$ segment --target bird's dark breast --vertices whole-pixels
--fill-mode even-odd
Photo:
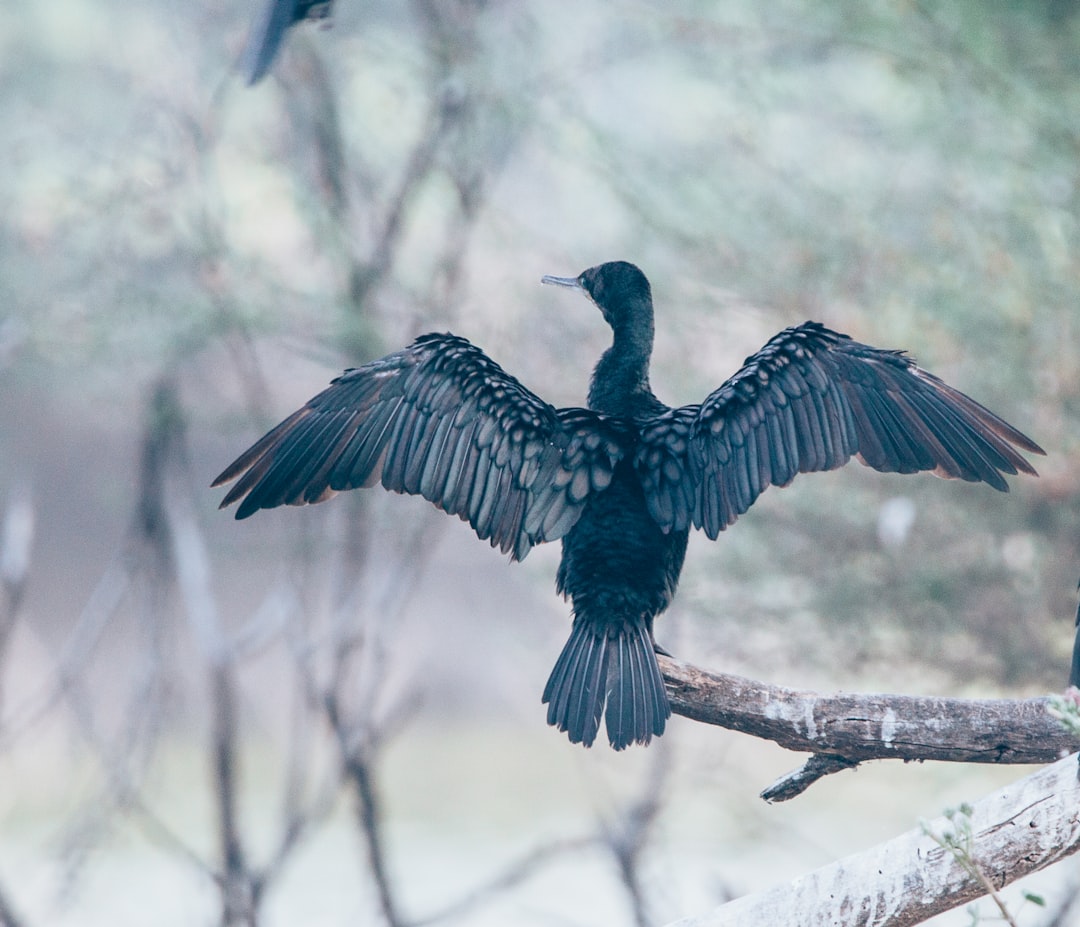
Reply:
[[[571,598],[576,616],[596,624],[610,624],[613,630],[643,620],[651,632],[653,617],[667,608],[674,594],[686,551],[688,531],[663,532],[649,514],[640,482],[629,461],[624,461],[617,466],[611,485],[605,491],[591,496],[579,521],[563,540],[563,552],[557,579],[558,591]]]

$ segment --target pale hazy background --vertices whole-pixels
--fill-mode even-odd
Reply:
[[[778,329],[811,317],[877,346],[900,348],[1034,437],[1050,454],[1008,493],[930,478],[885,477],[855,466],[769,492],[717,543],[694,539],[678,599],[656,636],[681,659],[796,687],[995,696],[1041,694],[1066,684],[1080,555],[1080,12],[1070,2],[734,2],[339,1],[332,30],[295,29],[273,74],[252,90],[231,73],[258,3],[4,0],[0,13],[0,502],[5,506],[0,601],[0,898],[20,925],[377,924],[381,911],[357,801],[363,779],[377,796],[382,859],[400,924],[438,912],[542,848],[519,881],[440,924],[663,924],[865,848],[1025,773],[1023,769],[875,765],[822,782],[791,804],[767,807],[756,793],[801,761],[773,746],[675,718],[660,745],[621,753],[575,748],[545,724],[539,693],[569,629],[569,608],[554,596],[555,547],[514,566],[424,502],[373,492],[233,522],[207,484],[230,459],[339,372],[433,329],[463,334],[552,403],[578,405],[610,332],[587,301],[538,283],[612,258],[636,261],[653,281],[658,333],[652,385],[672,405],[701,399]],[[1066,863],[1037,882],[1053,898],[1076,879]],[[265,888],[229,907],[220,882]],[[1042,924],[1046,913],[1015,903],[1021,924]]]

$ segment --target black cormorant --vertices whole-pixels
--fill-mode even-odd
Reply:
[[[615,334],[592,375],[586,408],[555,408],[528,390],[468,341],[450,334],[426,334],[403,350],[348,371],[246,451],[217,478],[214,485],[238,480],[220,504],[240,502],[237,519],[277,505],[316,503],[340,491],[381,482],[386,489],[419,495],[468,522],[480,537],[520,560],[535,544],[562,538],[563,549],[556,588],[573,602],[573,629],[544,690],[549,722],[587,746],[594,741],[603,712],[611,745],[618,749],[661,735],[671,711],[654,653],[653,622],[674,596],[691,527],[714,539],[770,485],[786,486],[798,473],[836,469],[853,457],[880,472],[928,472],[1008,489],[1003,474],[1036,473],[1017,449],[1041,455],[1038,445],[978,403],[920,368],[902,352],[874,349],[811,321],[780,332],[703,402],[671,409],[654,396],[648,378],[654,331],[652,295],[645,275],[631,263],[611,261],[573,278],[544,277],[542,282],[578,288],[596,304]]]
[[[265,4],[250,33],[241,57],[240,68],[249,87],[262,79],[271,67],[290,27],[304,20],[327,19],[331,13],[333,0],[264,0]]]

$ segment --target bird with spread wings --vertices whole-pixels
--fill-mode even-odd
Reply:
[[[671,408],[655,397],[648,382],[655,320],[650,284],[637,266],[619,260],[593,267],[573,278],[545,277],[543,282],[579,289],[597,306],[613,331],[613,342],[594,369],[586,408],[556,408],[529,390],[468,341],[450,334],[426,334],[404,349],[346,372],[253,445],[223,471],[213,485],[235,482],[220,504],[240,503],[235,517],[246,518],[260,509],[321,502],[338,492],[379,483],[386,489],[421,496],[469,523],[478,536],[520,561],[537,543],[563,541],[556,588],[573,602],[573,629],[543,691],[549,720],[573,741],[592,745],[603,716],[609,741],[616,750],[662,735],[671,712],[655,656],[654,621],[674,597],[691,528],[715,539],[770,486],[787,486],[797,474],[839,468],[852,458],[878,471],[905,474],[924,472],[1008,490],[1005,475],[1037,474],[1021,452],[1044,454],[1036,443],[971,398],[924,370],[903,352],[873,348],[811,321],[781,331],[703,402]]]

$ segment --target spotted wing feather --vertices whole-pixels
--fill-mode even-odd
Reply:
[[[836,469],[853,457],[881,472],[913,473],[927,470],[943,477],[985,482],[1001,491],[1008,491],[1004,475],[1036,472],[1019,451],[1043,454],[1037,444],[987,409],[918,366],[902,352],[875,349],[811,322],[780,332],[702,403],[668,410],[643,423],[635,463],[643,482],[651,514],[666,531],[698,526],[712,539],[744,513],[768,486],[785,486],[799,473]]]
[[[576,522],[590,493],[607,488],[626,442],[625,432],[615,423],[587,409],[556,409],[533,394],[465,339],[450,335],[426,335],[406,349],[347,372],[263,437],[221,473],[213,485],[236,481],[223,500],[222,507],[240,501],[236,518],[245,518],[262,508],[320,502],[339,491],[380,483],[389,490],[419,495],[467,521],[480,537],[520,560],[534,544],[562,537]]]

